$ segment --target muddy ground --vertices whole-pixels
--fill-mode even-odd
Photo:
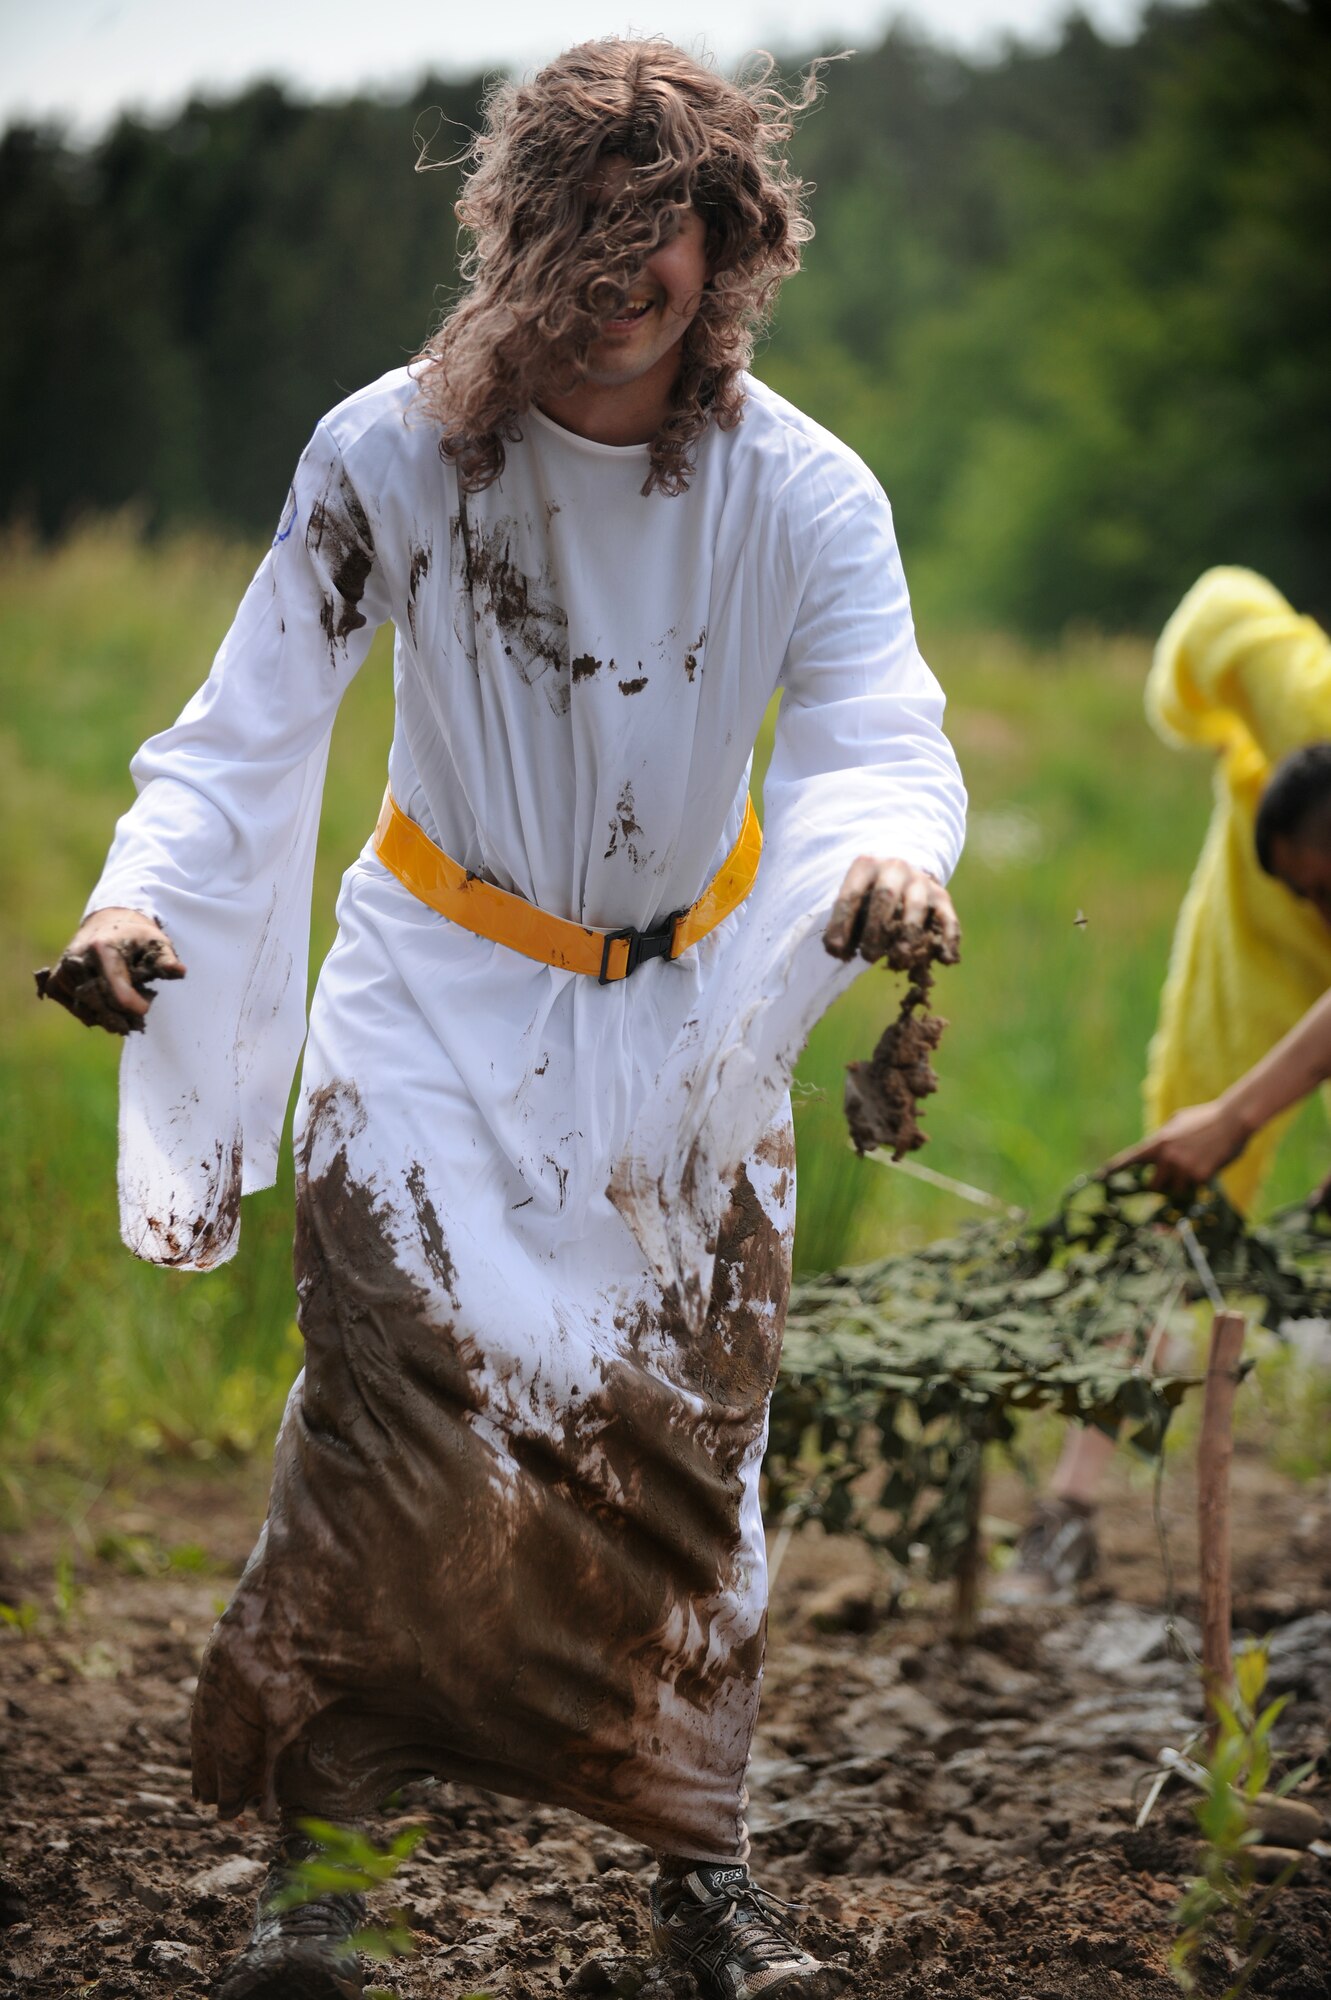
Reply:
[[[977,1642],[961,1651],[946,1639],[945,1598],[918,1588],[866,1632],[817,1629],[809,1612],[829,1586],[862,1585],[882,1613],[892,1591],[863,1552],[807,1531],[788,1546],[776,1585],[768,1676],[752,1777],[755,1860],[764,1884],[802,1904],[805,1939],[848,1969],[847,1990],[868,2000],[1162,2000],[1178,1992],[1167,1969],[1172,1909],[1196,1852],[1185,1798],[1169,1793],[1142,1833],[1133,1831],[1134,1808],[1163,1744],[1182,1742],[1197,1716],[1195,1677],[1164,1645],[1165,1576],[1146,1490],[1116,1468],[1105,1513],[1103,1594],[1069,1610],[987,1610]],[[257,1471],[110,1488],[66,1519],[12,1536],[0,1558],[0,1600],[24,1608],[0,1633],[0,1996],[142,1996],[206,1993],[215,1970],[243,1938],[266,1841],[255,1822],[219,1826],[190,1802],[186,1715],[199,1651],[220,1600],[239,1571],[263,1507]],[[575,1817],[452,1788],[418,1787],[383,1822],[427,1824],[430,1834],[382,1902],[405,1907],[417,1954],[375,1976],[395,1995],[549,2000],[557,1994],[636,1994],[644,1978],[646,1856]],[[1282,1757],[1322,1759],[1301,1795],[1331,1807],[1331,1488],[1285,1483],[1253,1452],[1236,1459],[1236,1619],[1273,1635],[1274,1682],[1295,1695],[1278,1731]],[[1331,1997],[1331,1871],[1281,1892],[1272,1923],[1276,1944],[1250,1991],[1287,2000]],[[1180,1614],[1195,1615],[1190,1489],[1183,1469],[1166,1481],[1165,1512]],[[1222,1993],[1234,1971],[1218,1953],[1203,1967],[1202,1993]],[[998,1480],[988,1496],[991,1513],[1020,1514],[1020,1489]]]

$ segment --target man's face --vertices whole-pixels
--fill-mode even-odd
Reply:
[[[1331,843],[1310,836],[1308,829],[1302,828],[1294,837],[1276,836],[1272,838],[1270,853],[1274,872],[1296,896],[1311,903],[1326,923],[1331,927]]]
[[[709,273],[705,224],[695,210],[685,210],[634,279],[627,304],[616,318],[602,322],[600,333],[586,356],[585,379],[601,388],[632,384],[652,371],[666,368],[697,312]],[[603,159],[597,173],[594,199],[609,200],[621,191],[632,172],[628,162],[618,155]]]

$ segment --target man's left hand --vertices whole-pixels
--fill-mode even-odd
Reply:
[[[928,927],[936,931],[941,944],[936,957],[945,964],[957,963],[960,953],[960,926],[952,903],[943,885],[933,875],[899,858],[880,859],[861,855],[852,863],[845,876],[823,938],[827,951],[843,961],[858,955],[871,963],[885,956],[904,933],[917,933]]]

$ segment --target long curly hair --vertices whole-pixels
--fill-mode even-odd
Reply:
[[[623,306],[645,261],[691,206],[705,222],[710,277],[682,342],[681,366],[669,414],[650,444],[650,468],[643,492],[681,493],[688,486],[696,443],[709,421],[727,430],[739,423],[743,405],[741,378],[785,278],[797,270],[812,227],[802,208],[806,189],[784,157],[795,119],[818,95],[819,64],[806,71],[798,96],[785,96],[770,58],[734,82],[665,40],[610,37],[574,46],[525,83],[500,81],[486,101],[484,126],[463,157],[471,162],[455,212],[469,241],[460,265],[465,290],[416,361],[422,406],[441,426],[441,454],[455,464],[463,490],[480,490],[503,472],[506,444],[520,440],[522,417],[542,394],[565,392],[579,381],[600,326]],[[597,167],[608,155],[626,158],[631,168],[621,192],[598,201]]]

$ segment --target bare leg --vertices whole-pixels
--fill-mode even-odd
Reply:
[[[1069,1430],[1058,1464],[1050,1482],[1049,1492],[1056,1498],[1091,1508],[1096,1503],[1100,1481],[1116,1449],[1115,1441],[1097,1428],[1077,1425]]]
[[[1016,1560],[995,1585],[991,1594],[999,1601],[1013,1603],[1071,1596],[1095,1574],[1100,1560],[1093,1518],[1100,1481],[1115,1448],[1114,1440],[1091,1427],[1071,1427],[1046,1495],[1037,1501],[1016,1548]]]

